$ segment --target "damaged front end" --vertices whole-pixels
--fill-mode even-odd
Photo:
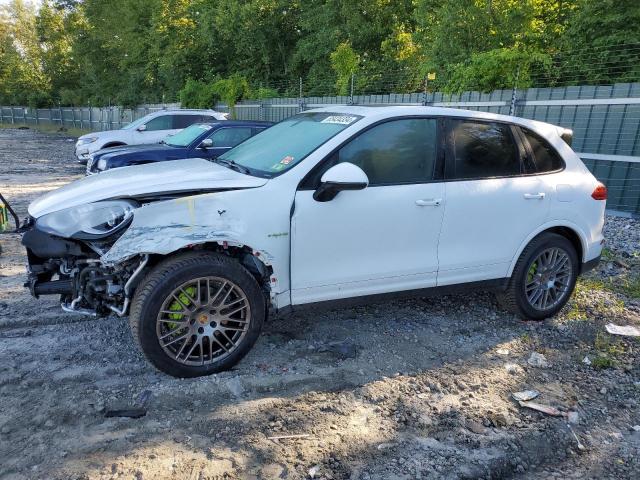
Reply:
[[[139,255],[116,265],[104,265],[100,258],[121,235],[130,223],[133,209],[137,206],[131,202],[102,202],[50,214],[37,219],[29,218],[22,227],[23,234],[22,243],[27,248],[28,264],[28,279],[25,285],[36,299],[42,295],[60,295],[62,310],[99,316],[104,316],[113,312],[121,316],[126,315],[133,290],[148,260],[148,255]]]

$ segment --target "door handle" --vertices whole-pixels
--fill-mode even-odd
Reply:
[[[524,194],[524,198],[528,200],[533,199],[538,199],[540,200],[545,198],[545,193],[541,192],[539,193],[534,194],[530,193],[526,193]]]
[[[438,198],[434,199],[420,199],[415,202],[417,206],[440,206],[442,199]]]

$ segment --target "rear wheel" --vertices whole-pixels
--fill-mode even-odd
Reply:
[[[544,233],[534,239],[523,251],[515,267],[506,292],[500,295],[499,299],[505,307],[522,317],[529,320],[542,320],[558,313],[567,302],[575,286],[578,274],[579,259],[571,242],[564,237],[551,233]]]
[[[218,254],[184,254],[164,262],[157,266],[143,281],[137,290],[132,303],[130,321],[132,331],[145,355],[158,369],[176,377],[192,377],[205,375],[229,369],[243,358],[256,341],[263,325],[265,313],[265,298],[257,282],[249,272],[232,258]]]

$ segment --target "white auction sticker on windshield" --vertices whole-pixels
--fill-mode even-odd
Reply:
[[[336,124],[347,125],[351,123],[357,119],[353,116],[343,115],[331,115],[321,121],[320,123],[325,123]]]

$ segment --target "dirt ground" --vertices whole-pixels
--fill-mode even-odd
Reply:
[[[607,335],[605,323],[640,325],[640,221],[608,216],[606,261],[580,282],[572,300],[558,317],[539,323],[526,323],[501,310],[491,294],[430,298],[271,319],[253,350],[234,370],[204,378],[181,381],[159,373],[137,352],[125,319],[113,317],[99,319],[63,313],[54,298],[33,299],[22,286],[26,259],[17,234],[0,235],[3,251],[0,257],[0,479],[282,479],[322,478],[326,479],[555,478],[640,478],[640,339]],[[60,135],[47,135],[28,130],[0,130],[0,190],[24,217],[30,199],[81,176],[83,167],[73,162],[73,140]],[[138,419],[104,417],[107,409],[130,406],[142,392],[151,391],[147,415]],[[519,406],[510,394],[531,388],[539,391],[538,403],[558,408],[561,416],[552,416]]]

